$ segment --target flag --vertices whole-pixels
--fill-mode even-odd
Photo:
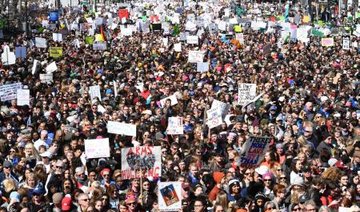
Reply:
[[[173,36],[175,36],[180,34],[180,29],[178,24],[176,24],[173,28],[173,34],[172,32]]]
[[[105,32],[104,34],[103,26],[100,26],[100,33],[104,42],[105,41],[107,40],[106,37]]]
[[[324,37],[324,33],[316,29],[312,29],[311,31],[311,35],[315,36],[316,37]]]
[[[285,18],[286,23],[287,22],[289,17],[289,14],[290,6],[291,5],[287,4],[286,3],[284,16]]]

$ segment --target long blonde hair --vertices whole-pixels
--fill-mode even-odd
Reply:
[[[225,210],[229,207],[228,206],[229,201],[228,203],[227,193],[225,191],[221,190],[222,191],[219,191],[216,197],[215,204],[217,204],[223,206],[223,207]]]

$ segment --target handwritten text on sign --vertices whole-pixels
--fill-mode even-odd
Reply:
[[[239,83],[238,94],[238,104],[240,105],[244,105],[253,100],[256,96],[256,84],[242,83],[240,85]]]
[[[136,136],[136,125],[124,123],[112,121],[108,121],[107,126],[108,133],[124,135],[131,136]]]
[[[93,158],[103,158],[110,157],[110,150],[109,139],[107,138],[103,138],[105,139],[93,139],[85,140],[85,154],[88,159]]]
[[[136,146],[138,147],[124,148],[121,151],[122,179],[132,179],[140,176],[139,175],[138,171],[143,171],[143,177],[152,177],[156,178],[161,176],[161,146]]]
[[[266,137],[250,137],[250,139],[245,143],[244,154],[241,158],[241,166],[248,167],[254,167],[258,165],[263,159],[266,151],[268,150],[270,142],[271,139]]]

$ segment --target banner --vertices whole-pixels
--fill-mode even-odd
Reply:
[[[100,86],[98,85],[93,85],[95,86],[90,86],[89,88],[89,92],[92,104],[94,102],[97,97],[100,102],[101,100]]]
[[[157,178],[161,176],[161,146],[136,146],[138,147],[122,148],[121,151],[121,175],[123,180],[128,179],[138,178],[140,176],[139,171],[141,170],[144,178],[149,177]]]
[[[180,135],[184,134],[184,130],[183,119],[182,117],[169,117],[168,120],[168,126],[166,131],[168,135]]]
[[[105,158],[110,157],[110,147],[109,138],[106,138],[102,139],[92,139],[86,140],[84,141],[85,147],[85,154],[87,159],[96,158]]]
[[[182,205],[182,196],[181,192],[182,192],[181,182],[159,182],[158,185],[158,202],[160,211],[177,211],[181,209]]]
[[[191,63],[203,62],[204,52],[202,51],[189,51],[188,54],[188,62]]]
[[[244,153],[241,157],[241,166],[250,168],[258,166],[259,163],[261,163],[269,147],[270,142],[272,138],[264,137],[250,137],[246,142],[244,145]]]
[[[49,50],[50,57],[57,58],[62,57],[63,53],[63,51],[62,47],[50,47]]]
[[[40,74],[39,77],[41,82],[44,83],[48,83],[53,82],[53,73],[48,73],[50,74]]]
[[[223,123],[222,118],[222,112],[220,107],[214,107],[216,108],[212,108],[206,111],[207,115],[207,124],[210,129],[214,128],[222,124]]]
[[[107,126],[108,133],[123,135],[130,136],[136,136],[136,125],[112,121],[108,121]]]
[[[7,101],[17,99],[17,94],[16,96],[17,90],[18,90],[22,88],[22,83],[12,83],[14,84],[9,84],[1,85],[0,88],[0,95],[1,101]]]
[[[321,45],[325,47],[330,47],[334,46],[334,40],[331,36],[331,38],[322,38],[321,41]]]
[[[256,96],[256,84],[242,83],[239,85],[238,92],[238,104],[240,105],[244,105],[253,100]]]
[[[17,105],[19,106],[30,105],[30,91],[28,89],[24,90],[22,89],[18,89],[17,92],[16,97],[17,101]]]

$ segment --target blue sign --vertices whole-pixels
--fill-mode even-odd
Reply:
[[[53,11],[49,13],[49,21],[55,22],[59,20],[59,12],[57,11]]]

